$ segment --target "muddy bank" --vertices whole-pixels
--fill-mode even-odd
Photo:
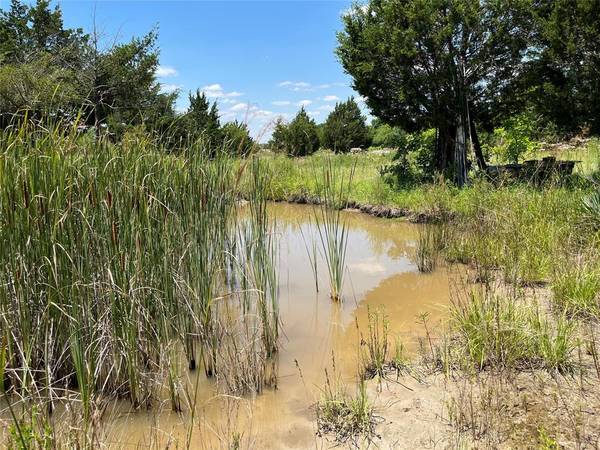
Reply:
[[[415,224],[436,223],[453,219],[455,215],[450,212],[437,210],[423,211],[413,211],[407,208],[370,204],[362,204],[350,199],[342,209],[359,211],[374,217],[383,218],[404,218],[408,221]],[[317,195],[303,194],[293,194],[284,199],[273,199],[274,202],[284,202],[296,204],[302,204],[317,205],[321,204],[321,200]]]

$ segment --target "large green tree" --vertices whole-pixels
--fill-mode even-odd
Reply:
[[[355,89],[366,98],[366,103],[376,116],[393,125],[400,126],[409,132],[431,128],[437,129],[436,150],[436,168],[440,171],[452,170],[459,184],[465,183],[466,175],[466,149],[469,142],[473,143],[480,168],[485,166],[474,124],[479,120],[488,120],[495,105],[502,97],[513,78],[523,70],[530,33],[530,23],[526,0],[371,0],[367,5],[355,5],[343,18],[344,30],[338,34],[339,43],[337,54],[345,70],[353,77]]]
[[[319,141],[316,123],[309,116],[302,106],[294,119],[289,123],[285,136],[286,148],[288,153],[293,156],[305,156],[314,153],[319,147]]]
[[[71,29],[64,26],[61,9],[58,5],[51,9],[49,0],[39,0],[31,6],[18,0],[11,0],[10,7],[0,12],[0,111],[5,123],[13,118],[15,113],[27,111],[30,117],[40,118],[58,112],[73,117],[79,112],[83,113],[80,119],[90,125],[110,124],[113,131],[117,132],[128,125],[157,122],[156,116],[160,112],[173,116],[173,95],[161,93],[155,74],[158,64],[158,50],[156,46],[156,34],[153,30],[145,36],[103,48],[96,33],[84,34],[81,29]]]
[[[349,151],[352,147],[365,147],[368,143],[369,133],[363,116],[355,100],[352,96],[347,101],[336,104],[334,109],[328,116],[323,127],[323,146],[332,150],[337,153]]]
[[[583,126],[589,126],[593,132],[600,133],[600,0],[555,0],[551,2],[537,2],[534,11],[535,38],[532,47],[532,56],[527,67],[527,71],[520,81],[518,87],[527,106],[532,105],[542,116],[551,121],[564,131],[574,131]]]

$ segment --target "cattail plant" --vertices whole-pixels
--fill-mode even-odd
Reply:
[[[340,209],[346,207],[355,167],[353,166],[348,176],[344,177],[335,166],[331,157],[323,169],[321,190],[320,205],[314,209],[314,215],[323,257],[324,257],[330,282],[330,298],[337,302],[342,301],[342,291],[346,266],[346,254],[348,239],[348,225]]]

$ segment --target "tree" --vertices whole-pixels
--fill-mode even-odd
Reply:
[[[372,140],[372,144],[377,147],[390,148],[397,148],[404,143],[407,133],[403,131],[400,127],[393,127],[387,124],[380,124],[374,131]]]
[[[368,129],[365,122],[365,119],[353,97],[344,102],[337,103],[334,109],[328,116],[323,128],[323,145],[337,153],[349,151],[352,147],[362,147],[368,145]]]
[[[72,67],[76,62],[78,53],[89,37],[80,29],[68,29],[64,28],[62,13],[58,5],[51,11],[49,0],[39,0],[31,7],[18,0],[11,0],[10,10],[0,12],[0,57],[6,64],[25,63],[30,62],[38,57],[40,53],[45,52],[51,54],[65,67]]]
[[[518,87],[524,99],[548,120],[553,121],[562,131],[574,131],[583,125],[589,125],[592,132],[600,133],[600,43],[600,0],[556,0],[551,2],[542,2],[536,7],[534,16],[535,34],[533,49],[526,73],[522,78]]]
[[[88,91],[89,104],[93,107],[93,124],[97,125],[105,122],[110,115],[113,123],[124,123],[129,125],[142,123],[148,118],[145,114],[148,107],[154,103],[160,94],[160,87],[156,80],[155,74],[158,63],[158,52],[155,46],[157,34],[153,31],[141,38],[133,38],[130,42],[117,45],[105,52],[96,55],[88,68],[88,76],[82,79],[84,83],[83,89]]]
[[[338,36],[337,54],[346,72],[353,77],[355,90],[366,98],[366,102],[375,115],[392,125],[397,125],[410,132],[432,128],[437,129],[436,148],[436,169],[443,172],[450,169],[459,185],[466,180],[466,144],[472,141],[480,168],[486,167],[473,124],[481,117],[488,117],[495,104],[504,94],[510,81],[523,70],[530,31],[526,0],[431,0],[371,0],[365,7],[356,6],[343,17],[344,29]]]
[[[220,128],[219,115],[216,102],[211,105],[204,92],[198,90],[194,93],[189,93],[189,100],[190,104],[185,114],[188,130],[191,136],[196,139],[200,138],[209,143],[210,146],[216,148],[222,144],[222,134]]]
[[[223,125],[222,130],[225,148],[228,149],[231,154],[241,156],[246,156],[251,153],[255,145],[254,141],[250,135],[247,125],[237,121],[229,122]]]
[[[61,10],[57,7],[51,10],[47,0],[39,0],[31,7],[17,0],[12,0],[9,10],[0,11],[0,111],[2,126],[10,122],[16,112],[27,112],[29,117],[38,119],[45,115],[58,112],[67,114],[80,107],[85,99],[85,94],[79,88],[78,78],[82,68],[82,49],[86,45],[88,36],[83,33],[81,29],[64,29]]]
[[[275,123],[271,139],[269,143],[270,149],[276,152],[281,152],[286,151],[286,147],[288,139],[287,135],[288,131],[288,126],[285,122],[282,117],[278,117]]]
[[[286,149],[291,156],[305,156],[314,153],[319,147],[319,141],[316,123],[308,115],[302,106],[295,118],[291,121],[285,134]]]

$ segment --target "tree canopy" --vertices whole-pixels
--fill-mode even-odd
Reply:
[[[317,130],[317,126],[314,120],[310,118],[305,109],[302,107],[292,121],[287,126],[285,130],[282,134],[285,148],[290,155],[295,156],[304,156],[312,154],[318,149],[320,144]]]
[[[355,100],[351,97],[347,101],[336,104],[334,109],[328,116],[324,124],[323,129],[322,145],[336,152],[346,152],[355,147],[363,147],[367,145],[369,140],[368,131],[364,118]]]
[[[438,131],[436,150],[437,169],[443,171],[453,165],[455,172],[464,172],[464,150],[454,154],[455,143],[468,140],[474,131],[472,124],[477,118],[487,118],[516,75],[521,72],[526,55],[529,32],[525,1],[473,0],[372,0],[367,5],[355,7],[343,17],[344,29],[338,36],[339,44],[337,54],[345,70],[353,77],[355,89],[366,98],[366,102],[376,116],[393,125],[397,125],[410,132],[435,127]],[[480,152],[478,162],[484,164]]]

